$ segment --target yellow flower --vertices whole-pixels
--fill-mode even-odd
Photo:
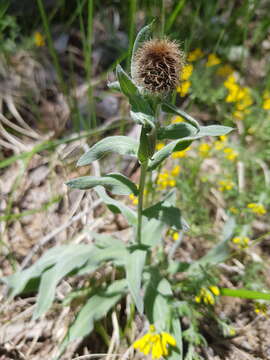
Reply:
[[[174,241],[177,241],[179,238],[179,233],[177,232],[173,232],[172,237]]]
[[[194,49],[196,50],[191,51],[188,55],[188,56],[187,60],[191,62],[195,61],[202,57],[204,55],[201,49],[199,48]]]
[[[133,205],[138,205],[138,199],[134,194],[130,194],[129,197],[132,201]]]
[[[184,66],[180,74],[180,80],[185,81],[189,79],[192,74],[193,70],[193,66],[192,64],[188,64]]]
[[[230,180],[220,180],[219,183],[219,191],[223,191],[221,192],[225,191],[230,190],[234,188],[234,183]]]
[[[224,85],[227,89],[229,89],[233,86],[232,85],[236,84],[236,78],[233,74],[229,76],[227,76],[229,77],[225,80]]]
[[[171,174],[168,173],[168,171],[164,171],[158,175],[157,183],[158,185],[158,189],[160,190],[164,190],[169,187],[174,187],[176,184],[176,182],[171,175]]]
[[[245,236],[240,236],[232,238],[231,242],[237,245],[239,249],[243,249],[242,250],[247,248],[248,247],[250,242],[250,238]]]
[[[180,167],[181,166],[177,165],[172,169],[171,174],[174,178],[175,177],[179,175],[180,171]]]
[[[184,118],[180,116],[177,116],[173,117],[173,118],[171,122],[172,124],[179,123],[184,121]]]
[[[40,32],[35,32],[34,35],[34,40],[35,44],[37,47],[41,47],[45,46],[45,40],[43,36]]]
[[[209,54],[207,61],[205,65],[207,67],[209,67],[217,65],[221,63],[221,59],[216,56],[218,55],[214,54]]]
[[[239,212],[239,210],[238,209],[234,207],[230,207],[229,210],[230,212],[234,214],[238,214]]]
[[[265,303],[255,302],[254,307],[254,311],[256,314],[265,316],[267,315],[267,311],[268,309],[266,304]]]
[[[237,160],[235,159],[238,157],[238,153],[233,149],[229,147],[225,147],[223,151],[225,155],[225,158],[231,161]]]
[[[186,157],[186,153],[189,149],[190,151],[190,147],[189,147],[184,150],[175,152],[172,154],[172,158],[176,159],[181,158],[182,158]]]
[[[235,111],[234,111],[232,115],[235,119],[242,120],[243,120],[244,116],[244,112],[242,111],[237,110]]]
[[[266,98],[263,103],[263,109],[268,110],[270,110],[270,98]]]
[[[181,97],[184,97],[189,91],[191,84],[191,82],[189,81],[183,81],[179,87],[177,88],[177,92],[179,93]]]
[[[157,143],[156,146],[156,150],[158,151],[162,149],[165,145],[164,143]]]
[[[168,346],[176,346],[176,341],[173,336],[166,332],[156,333],[155,325],[150,325],[149,332],[139,339],[133,343],[133,347],[141,351],[145,355],[151,354],[153,359],[158,359],[169,354]]]
[[[205,157],[207,157],[209,153],[211,148],[209,144],[205,143],[201,143],[199,146],[199,152],[200,156]]]
[[[258,215],[262,215],[266,214],[266,210],[264,206],[262,204],[256,203],[249,203],[247,206],[247,208],[251,210],[254,213]]]
[[[207,305],[214,305],[215,303],[215,296],[219,296],[220,295],[220,291],[218,287],[216,286],[210,286],[207,288],[201,288],[199,293],[195,298],[195,302],[200,303],[202,302]]]
[[[233,74],[234,70],[230,65],[226,64],[218,68],[217,72],[216,70],[217,75],[218,75],[222,77],[226,77],[232,74]]]

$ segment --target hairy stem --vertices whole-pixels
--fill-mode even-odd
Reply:
[[[141,244],[141,240],[142,220],[142,216],[143,206],[144,194],[145,182],[148,164],[148,160],[147,160],[141,163],[141,170],[139,186],[138,206],[138,215],[137,234],[137,243],[140,244]]]

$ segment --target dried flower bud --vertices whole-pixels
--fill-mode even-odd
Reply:
[[[179,82],[180,72],[183,66],[183,54],[179,49],[177,43],[166,39],[153,39],[143,43],[135,55],[133,66],[134,72],[133,79],[137,85],[147,92],[155,94],[165,94],[173,90],[177,87]]]

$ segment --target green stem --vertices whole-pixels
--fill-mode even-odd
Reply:
[[[138,215],[137,234],[137,243],[140,244],[141,244],[141,238],[142,222],[142,218],[143,204],[144,194],[145,182],[148,164],[148,160],[147,160],[141,163],[141,170],[139,186],[138,206]]]

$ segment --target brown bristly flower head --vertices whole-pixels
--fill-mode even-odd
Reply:
[[[160,95],[168,93],[174,90],[179,85],[180,72],[183,66],[184,60],[184,55],[179,49],[178,45],[176,42],[165,39],[153,39],[143,43],[141,47],[136,51],[133,67],[134,71],[133,75],[133,79],[137,85],[141,87],[145,91],[156,95],[160,94]]]

